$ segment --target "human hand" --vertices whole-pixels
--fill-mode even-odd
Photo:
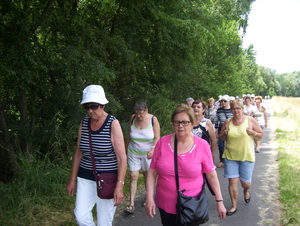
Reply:
[[[74,194],[76,189],[76,183],[74,182],[69,182],[69,183],[66,188],[66,189],[68,196],[73,197]]]
[[[231,129],[225,129],[224,132],[225,135],[228,136],[228,134],[230,130]]]
[[[219,218],[221,219],[225,219],[226,217],[226,212],[227,212],[223,202],[218,202],[217,205],[217,209]]]
[[[146,205],[145,207],[147,215],[152,219],[154,218],[154,215],[156,215],[156,206],[154,201],[152,198],[151,200],[147,198],[146,201]]]
[[[153,154],[154,150],[153,147],[147,154],[147,159],[152,159]]]
[[[120,204],[123,200],[124,199],[123,188],[117,185],[117,186],[114,192],[114,199],[115,203],[114,206],[116,206]],[[117,184],[119,184],[118,182]]]
[[[247,126],[246,131],[249,136],[253,136],[257,133],[253,130],[251,128],[250,130]]]

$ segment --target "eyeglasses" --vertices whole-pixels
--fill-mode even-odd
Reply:
[[[191,121],[173,121],[173,125],[175,126],[179,126],[181,123],[184,127],[188,126]]]
[[[145,111],[144,109],[142,112],[135,112],[136,115],[143,115]]]
[[[99,104],[84,104],[83,107],[85,110],[89,110],[89,109],[93,110],[97,110],[99,106],[103,106]]]
[[[193,105],[192,108],[195,108],[193,109],[198,108],[200,109],[202,107],[200,106]]]
[[[238,108],[232,108],[233,112],[235,110],[241,110],[243,108],[239,107],[236,107]]]

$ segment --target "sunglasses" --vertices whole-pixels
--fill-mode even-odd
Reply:
[[[83,104],[83,108],[86,110],[90,110],[89,109],[93,110],[97,110],[99,106],[103,106],[99,104]]]
[[[228,102],[225,100],[221,100],[221,102]]]

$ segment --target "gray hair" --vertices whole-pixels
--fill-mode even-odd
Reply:
[[[194,99],[191,97],[190,97],[186,99],[186,102],[194,102]]]
[[[139,101],[137,101],[134,106],[134,109],[137,110],[147,110],[148,108],[145,102]]]

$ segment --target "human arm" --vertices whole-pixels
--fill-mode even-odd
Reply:
[[[125,147],[126,155],[128,152],[128,146],[130,142],[130,134],[131,130],[132,120],[135,115],[131,115],[129,122],[128,129],[126,137]]]
[[[153,216],[156,215],[156,205],[154,199],[155,183],[156,185],[157,171],[154,169],[150,168],[148,171],[147,175],[146,186],[146,212],[147,214],[151,219],[155,217]]]
[[[213,158],[214,160],[215,156],[216,150],[217,145],[215,132],[214,127],[211,121],[208,118],[206,125],[207,125],[207,129],[209,133],[211,143],[210,146]]]
[[[248,135],[253,137],[255,140],[259,140],[263,137],[264,133],[257,121],[252,117],[249,117],[250,122],[251,124],[251,128],[247,128],[246,131]]]
[[[214,123],[215,133],[216,138],[217,140],[219,136],[220,118],[219,109],[216,110],[216,115]]]
[[[267,125],[268,122],[266,108],[264,107],[263,106],[264,110],[264,116],[265,124],[265,128],[267,128],[268,124]]]
[[[76,150],[73,157],[73,162],[70,177],[68,184],[66,188],[67,193],[71,198],[74,194],[76,189],[76,180],[79,168],[79,165],[82,157],[82,153],[79,146],[80,142],[82,126],[82,123],[81,123],[78,130],[78,134],[77,145]]]
[[[154,152],[155,146],[157,142],[160,138],[160,125],[158,121],[157,117],[154,116],[153,119],[153,129],[154,135],[153,146],[149,152],[148,151],[147,157],[148,159],[152,159],[153,154]]]
[[[220,219],[225,219],[226,217],[226,209],[223,202],[223,197],[221,191],[219,182],[216,171],[215,170],[209,173],[206,173],[206,176],[209,183],[212,189],[215,194],[215,198],[217,207],[217,209]]]
[[[114,192],[114,196],[115,206],[120,204],[122,201],[124,197],[123,190],[126,172],[127,164],[127,158],[125,150],[124,141],[124,139],[121,127],[118,120],[114,120],[112,123],[111,137],[111,141],[117,158],[118,164],[118,180],[115,191]]]

